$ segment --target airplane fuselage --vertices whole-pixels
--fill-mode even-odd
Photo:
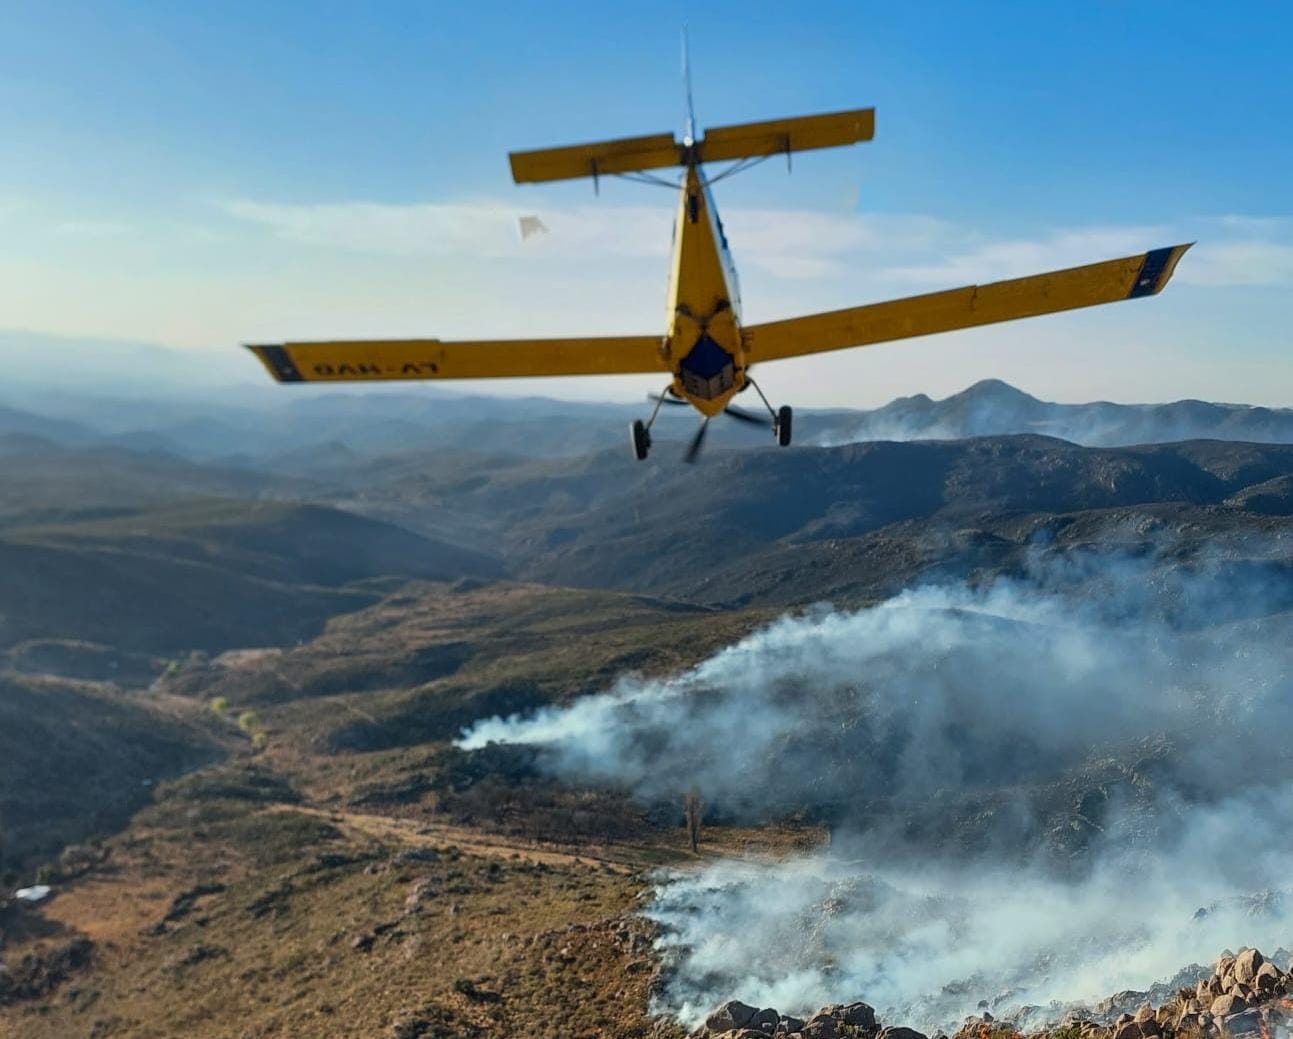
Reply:
[[[698,164],[688,165],[680,192],[673,241],[673,254],[668,302],[668,329],[665,347],[673,369],[672,391],[707,416],[717,415],[746,384],[745,363],[741,330],[739,283],[711,191]]]

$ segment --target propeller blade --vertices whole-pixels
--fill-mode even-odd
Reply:
[[[742,422],[767,428],[770,424],[768,419],[763,416],[757,414],[735,406],[729,406],[724,409],[725,414]]]
[[[648,393],[647,399],[652,402],[660,402],[667,405],[684,406],[689,406],[687,402],[679,398],[670,395],[652,394]]]
[[[705,436],[709,421],[707,417],[698,429],[689,446],[683,460],[688,464],[693,464],[698,458]]]

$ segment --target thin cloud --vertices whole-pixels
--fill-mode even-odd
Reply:
[[[1293,221],[1274,217],[1231,215],[1183,220],[1176,224],[1114,225],[1052,229],[1031,238],[1003,238],[924,214],[862,214],[788,209],[736,208],[726,212],[726,230],[739,264],[788,281],[828,278],[846,273],[914,287],[936,288],[993,281],[1139,253],[1153,247],[1194,240],[1200,242],[1178,272],[1181,282],[1205,286],[1285,285],[1293,283]],[[521,242],[516,231],[520,218],[532,214],[504,201],[484,199],[459,202],[396,205],[362,202],[305,205],[235,200],[222,204],[228,215],[259,226],[281,240],[326,248],[405,257],[454,257],[521,261],[662,258],[669,253],[672,206],[579,205],[547,207],[537,212],[550,233]]]
[[[1035,239],[992,240],[975,248],[949,255],[935,262],[895,267],[889,273],[896,279],[931,285],[979,283],[1094,262],[1107,258],[1138,253],[1148,248],[1190,241],[1197,242],[1175,276],[1181,283],[1213,287],[1293,285],[1293,221],[1279,218],[1230,216],[1185,220],[1176,225],[1154,225],[1058,230]]]
[[[520,258],[634,258],[668,256],[673,212],[670,206],[585,206],[549,207],[537,212],[549,233],[520,247],[516,232],[519,219],[533,214],[501,201],[483,200],[456,203],[395,205],[359,202],[303,205],[234,200],[223,204],[227,214],[258,225],[283,240],[330,248],[398,256],[458,256],[491,259]],[[807,210],[735,209],[726,214],[725,227],[741,263],[758,266],[777,276],[795,279],[836,274],[859,257],[890,258],[966,241],[965,231],[929,216],[836,214]]]
[[[60,222],[54,225],[53,229],[56,234],[71,236],[102,237],[115,237],[127,234],[131,230],[130,226],[122,222],[107,220],[69,220]]]

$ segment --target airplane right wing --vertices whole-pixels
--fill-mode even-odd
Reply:
[[[1157,249],[1135,256],[1031,276],[745,327],[743,331],[748,362],[754,363],[938,333],[1157,294],[1164,287],[1189,244]]]

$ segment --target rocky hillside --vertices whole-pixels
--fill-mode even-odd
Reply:
[[[615,587],[712,603],[800,602],[841,595],[861,599],[886,594],[927,572],[1009,571],[1032,544],[1085,540],[1140,551],[1174,540],[1188,553],[1214,537],[1253,532],[1278,537],[1290,521],[1282,482],[1293,473],[1293,447],[1205,442],[1098,450],[1043,437],[1009,437],[950,442],[871,443],[826,449],[715,452],[693,469],[666,458],[628,467],[619,452],[560,462],[445,460],[418,453],[367,466],[354,489],[335,498],[338,504],[500,556],[513,575],[550,583]]]
[[[1159,1039],[1256,1036],[1266,1039],[1293,1023],[1293,977],[1254,949],[1244,949],[1237,955],[1225,952],[1195,985],[1170,994],[1157,1007],[1146,998],[1151,993],[1123,992],[1104,1001],[1097,1007],[1049,1008],[1054,1019],[1039,1028],[1035,1020],[1047,1012],[1033,1007],[999,1019],[989,1012],[966,1020],[951,1039]],[[789,1039],[928,1039],[924,1034],[905,1026],[878,1021],[875,1009],[863,1002],[828,1006],[804,1018],[731,1000],[714,1010],[694,1035],[707,1038],[760,1039],[781,1035]],[[1117,1009],[1139,1000],[1134,1009]]]

